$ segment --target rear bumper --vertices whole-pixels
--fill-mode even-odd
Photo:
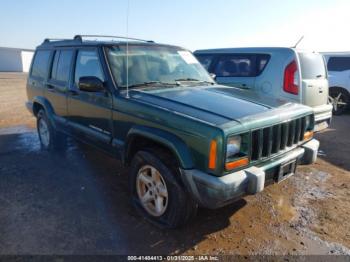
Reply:
[[[313,139],[302,146],[295,149],[280,157],[260,166],[254,166],[220,177],[213,176],[197,170],[181,170],[182,179],[188,190],[200,205],[205,207],[214,209],[228,204],[248,194],[254,194],[263,191],[267,177],[271,170],[278,168],[282,164],[297,159],[300,164],[310,164],[316,161],[319,144],[317,140]]]

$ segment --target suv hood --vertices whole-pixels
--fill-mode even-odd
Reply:
[[[172,111],[179,114],[183,114],[211,124],[212,125],[221,125],[233,121],[239,122],[238,119],[263,112],[269,110],[269,106],[248,101],[242,98],[238,98],[234,94],[220,90],[223,86],[197,86],[193,87],[184,87],[168,88],[145,90],[134,90],[130,92],[130,97],[138,101],[160,107],[164,109]]]

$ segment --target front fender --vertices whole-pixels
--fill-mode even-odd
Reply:
[[[189,169],[194,167],[193,160],[189,149],[185,142],[177,136],[173,134],[166,131],[155,128],[148,127],[144,126],[136,126],[131,128],[127,136],[127,152],[129,152],[129,147],[130,143],[135,136],[140,136],[152,140],[157,143],[161,144],[166,147],[176,156],[181,168],[185,169]]]

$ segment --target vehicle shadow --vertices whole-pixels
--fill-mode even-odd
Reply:
[[[96,255],[137,254],[162,255],[182,253],[191,249],[195,250],[197,245],[212,234],[230,226],[230,217],[246,205],[245,199],[228,206],[217,210],[200,209],[198,215],[189,225],[177,230],[166,230],[157,228],[146,221],[135,211],[130,202],[129,197],[127,176],[128,170],[121,168],[120,163],[113,158],[91,147],[69,140],[65,150],[55,153],[48,152],[41,149],[37,134],[33,131],[17,134],[0,134],[0,179],[0,222],[2,226],[0,230],[0,254],[74,254],[83,255],[92,254]]]
[[[350,162],[348,161],[348,157],[350,154],[350,141],[348,138],[348,133],[350,129],[350,113],[347,113],[340,116],[333,116],[332,123],[330,127],[326,130],[316,134],[314,137],[320,141],[320,146],[319,157],[332,164],[348,171],[350,171]]]
[[[119,162],[117,172],[109,172],[114,169],[114,164],[104,155],[82,144],[78,145],[86,152],[86,157],[91,164],[91,168],[101,170],[102,165],[106,171],[102,174],[101,172],[94,172],[98,181],[99,185],[106,194],[105,202],[108,207],[108,212],[111,218],[111,224],[123,222],[123,229],[127,242],[132,243],[127,249],[127,254],[179,254],[191,249],[195,250],[197,245],[205,239],[211,234],[219,231],[230,226],[230,217],[246,205],[246,201],[242,199],[228,206],[215,210],[200,208],[196,217],[187,226],[174,230],[160,229],[150,223],[141,217],[133,207],[129,199],[128,182],[128,170],[121,167]]]

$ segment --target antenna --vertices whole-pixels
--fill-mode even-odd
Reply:
[[[129,41],[128,37],[129,31],[129,8],[130,0],[127,0],[127,8],[126,25],[126,60],[126,98],[129,98]]]
[[[296,48],[299,43],[304,39],[304,35],[302,36],[301,37],[292,48]]]

